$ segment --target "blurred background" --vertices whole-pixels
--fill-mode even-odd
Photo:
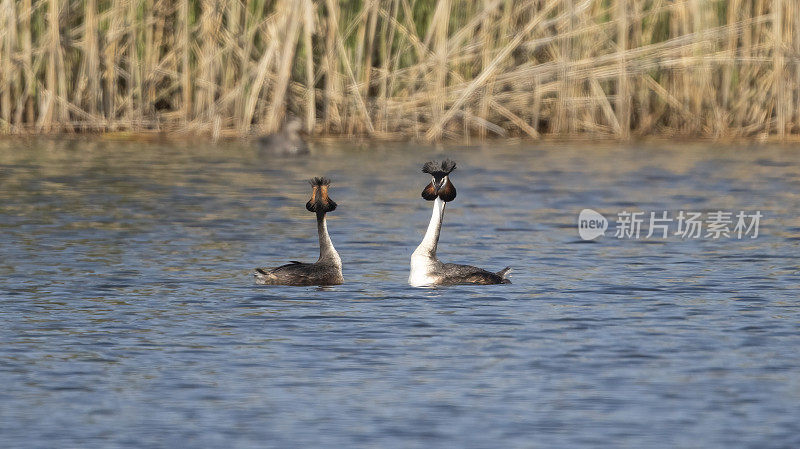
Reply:
[[[638,136],[779,139],[800,134],[800,6],[792,0],[582,0],[380,0],[347,1],[319,0],[124,0],[1,0],[0,9],[0,133],[96,132],[182,132],[220,137],[272,132],[280,127],[287,113],[302,119],[307,132],[323,135],[432,140],[492,136],[580,136],[625,138]]]

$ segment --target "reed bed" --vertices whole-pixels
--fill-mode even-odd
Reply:
[[[800,5],[792,0],[480,0],[273,0],[0,0],[0,133],[151,132],[206,134],[214,138],[270,132],[279,128],[287,115],[297,116],[313,134],[425,140],[458,139],[493,136],[581,136],[625,139],[642,136],[728,138],[783,138],[800,135]]]

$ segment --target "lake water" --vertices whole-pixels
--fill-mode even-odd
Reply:
[[[800,240],[800,154],[798,147],[665,145],[507,145],[424,147],[408,145],[318,145],[310,157],[275,159],[241,143],[213,146],[144,143],[19,141],[0,142],[0,448],[220,447],[541,448],[615,447],[620,448],[800,448],[800,317],[798,247]],[[439,249],[439,259],[497,270],[512,265],[512,285],[415,289],[406,285],[409,258],[429,221],[431,204],[419,196],[428,179],[419,169],[426,160],[448,156],[459,162],[452,178],[459,196],[447,209]],[[303,208],[311,190],[305,179],[320,175],[332,177],[331,197],[340,205],[328,220],[332,239],[344,262],[345,285],[328,288],[255,286],[251,268],[317,259],[318,249],[314,216]],[[673,218],[679,211],[762,212],[758,238],[614,238],[614,224],[620,211],[668,211]],[[577,215],[584,207],[596,210],[613,222],[605,237],[586,244],[577,236]]]

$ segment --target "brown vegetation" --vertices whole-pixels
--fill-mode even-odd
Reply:
[[[314,134],[436,140],[472,136],[591,136],[621,138],[655,135],[722,138],[800,135],[800,6],[791,0],[517,0],[368,0],[336,2],[329,0],[0,0],[0,134],[71,132],[183,132],[221,137],[277,130],[287,113],[299,116]]]

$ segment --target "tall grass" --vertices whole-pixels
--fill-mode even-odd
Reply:
[[[648,135],[666,136],[782,138],[800,135],[800,5],[790,0],[345,0],[0,0],[0,133],[108,131],[201,133],[216,137],[268,132],[279,128],[287,113],[303,119],[308,131],[321,134],[427,139],[520,135],[537,138],[543,135],[627,138]]]

